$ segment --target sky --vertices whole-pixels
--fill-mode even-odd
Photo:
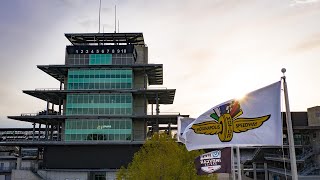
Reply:
[[[173,105],[160,105],[160,112],[179,112],[193,117],[197,117],[208,109],[225,101],[245,94],[280,80],[282,75],[281,69],[286,68],[290,106],[291,111],[306,111],[308,107],[320,106],[320,70],[320,0],[246,0],[242,1],[234,0],[160,0],[102,0],[101,17],[101,32],[114,32],[114,6],[117,5],[117,16],[120,32],[143,32],[146,45],[149,49],[149,63],[163,64],[164,82],[163,87],[177,90]],[[64,64],[65,46],[70,45],[63,33],[79,33],[98,32],[99,0],[58,0],[54,1],[44,0],[27,1],[23,0],[1,1],[0,12],[0,99],[0,127],[25,127],[31,124],[7,119],[7,116],[38,112],[46,108],[46,102],[22,93],[22,90],[32,90],[38,88],[59,88],[59,82],[36,67],[37,65]]]

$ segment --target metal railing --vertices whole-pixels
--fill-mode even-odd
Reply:
[[[285,155],[278,153],[280,154],[272,153],[265,153],[265,157],[268,158],[275,158],[283,160],[288,160],[290,159],[290,155]],[[311,149],[307,149],[305,152],[296,156],[296,159],[300,161],[304,161],[305,160],[313,155],[313,150]]]
[[[40,114],[37,113],[21,113],[21,116],[36,116]]]
[[[265,153],[264,156],[264,157],[271,158],[277,158],[284,159],[288,160],[290,157],[288,155],[278,154],[269,153]]]
[[[137,88],[133,87],[132,89],[71,89],[74,90],[166,90],[169,88],[165,87],[145,87],[147,88],[141,87]],[[63,90],[67,90],[69,89],[62,87],[64,88],[59,89],[61,88],[36,88],[35,91],[52,91]]]
[[[42,115],[63,115],[63,112],[61,112],[61,114],[58,112],[51,112],[47,114],[31,113],[21,113],[21,116],[27,116],[32,117]],[[153,112],[153,115],[152,112],[147,112],[147,114],[143,113],[134,113],[131,115],[136,116],[152,115],[155,116],[158,114],[155,113],[157,112]],[[158,115],[179,115],[181,114],[178,112],[160,112]],[[113,115],[116,116],[122,116],[120,115]],[[112,114],[111,116],[113,116]],[[129,114],[128,116],[130,116]]]
[[[7,167],[0,167],[0,172],[10,172],[14,169],[16,169],[16,167],[14,166],[11,166]]]
[[[305,160],[312,156],[314,153],[312,148],[311,148],[309,149],[308,149],[302,154],[298,156],[297,155],[297,159],[301,160]]]
[[[253,160],[259,153],[260,152],[262,148],[258,147],[259,148],[256,148],[252,155],[249,159],[246,159],[246,162],[249,161]]]
[[[39,88],[35,89],[35,91],[56,91],[61,89],[59,88]],[[61,90],[65,90],[63,87]]]
[[[314,163],[306,165],[304,169],[302,169],[299,173],[299,175],[304,175],[302,176],[308,175],[313,171],[319,169],[320,169],[320,166],[316,164],[312,164]]]
[[[180,115],[180,113],[178,112],[160,112],[159,115]],[[151,115],[156,115],[156,112],[153,112],[154,113],[152,114],[152,112],[148,112],[147,111],[147,115]],[[136,114],[139,115],[144,115],[142,114]]]

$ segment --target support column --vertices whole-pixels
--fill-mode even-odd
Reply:
[[[257,163],[253,162],[253,174],[254,180],[257,180],[257,173],[256,168],[256,164]]]
[[[49,102],[47,98],[47,104],[46,111],[46,115],[48,115],[49,111]]]
[[[265,180],[268,180],[268,174],[267,163],[265,161],[264,166]]]
[[[158,134],[159,130],[159,121],[158,116],[160,111],[159,108],[159,101],[158,92],[156,92],[156,116],[157,114],[156,121],[156,125],[155,132],[157,132]]]
[[[144,91],[144,107],[145,105],[144,110],[144,114],[147,115],[147,110],[148,112],[147,106],[146,91]],[[147,88],[147,76],[146,71],[144,66],[144,90],[148,89]]]
[[[41,123],[39,123],[38,134],[38,142],[40,140],[41,130]]]
[[[58,142],[61,138],[61,136],[60,132],[61,134],[60,127],[60,122],[58,122],[57,129],[57,134],[58,132],[57,137]]]
[[[144,66],[144,89],[147,89],[147,76],[146,71]]]
[[[50,140],[53,140],[53,127],[54,127],[51,123],[50,125]]]
[[[236,147],[237,157],[237,161],[238,175],[238,180],[242,180],[242,173],[241,169],[240,156],[240,150],[239,146]]]
[[[61,115],[61,98],[59,98],[59,115]]]
[[[19,170],[21,169],[22,156],[21,151],[21,147],[19,147],[19,150],[17,160],[17,165],[16,169]]]
[[[35,134],[35,125],[37,124],[33,123],[33,128],[32,139],[34,142]]]
[[[48,138],[48,124],[46,122],[45,127],[45,140],[49,139]]]
[[[60,97],[59,98],[59,115],[63,115],[61,113],[61,108],[62,102],[60,101],[62,101]],[[60,81],[60,90],[62,90],[62,81]]]
[[[151,104],[151,115],[153,115],[153,111],[154,107],[153,109],[153,104]]]

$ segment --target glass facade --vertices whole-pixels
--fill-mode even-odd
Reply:
[[[133,70],[130,68],[106,68],[102,68],[98,66],[99,65],[129,65],[134,63],[134,57],[132,53],[130,54],[67,54],[66,65],[97,65],[96,68],[68,68],[67,90],[97,90],[120,89],[133,89]],[[65,124],[65,141],[132,141],[132,119],[130,118],[93,119],[66,119]],[[67,94],[66,100],[65,113],[69,117],[73,115],[92,115],[96,116],[103,115],[132,115],[133,98],[131,93],[75,93],[71,94]]]
[[[67,96],[66,111],[66,115],[132,115],[132,94],[128,93],[124,93],[118,94],[114,93],[106,94],[99,94],[68,94]]]
[[[66,120],[65,129],[65,140],[68,141],[131,141],[132,137],[132,120],[125,118],[117,119],[70,119]]]
[[[109,64],[118,65],[126,65],[133,64],[134,62],[134,57],[132,53],[130,54],[69,54],[67,58],[66,64],[71,65],[111,65]]]
[[[105,65],[112,64],[112,54],[90,54],[89,57],[89,65],[102,65],[107,64]]]
[[[132,69],[69,69],[68,74],[68,80],[67,87],[69,90],[90,89],[132,89],[133,76],[133,72]],[[101,62],[101,58],[100,60],[93,61],[96,63]]]

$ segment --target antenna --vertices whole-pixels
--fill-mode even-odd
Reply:
[[[100,34],[100,23],[101,9],[101,0],[100,0],[99,7],[99,31],[98,31]]]
[[[117,26],[116,19],[116,4],[115,6],[115,29],[114,33],[116,33],[116,24]]]
[[[118,34],[119,32],[119,25],[120,27],[119,22],[119,18],[118,21]]]

